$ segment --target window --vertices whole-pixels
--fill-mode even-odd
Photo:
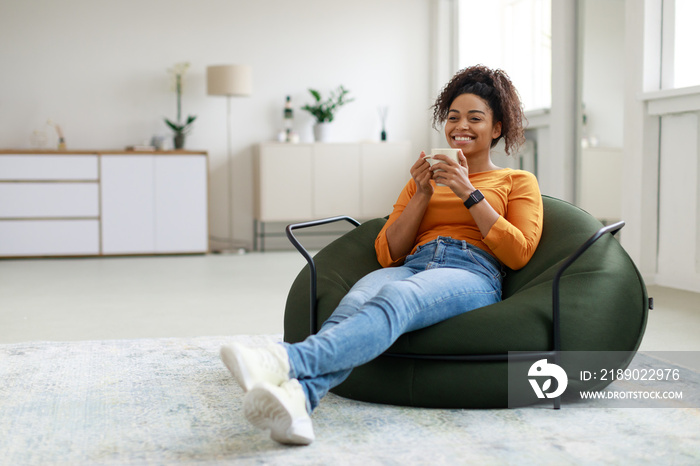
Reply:
[[[674,37],[673,44],[673,77],[669,87],[676,88],[700,85],[700,66],[697,49],[700,42],[700,30],[697,25],[698,18],[700,18],[700,2],[696,0],[675,0],[674,24],[673,33]]]
[[[458,63],[460,69],[475,64],[483,64],[492,68],[501,68],[507,73],[520,93],[525,111],[551,107],[551,0],[459,0],[458,37]]]

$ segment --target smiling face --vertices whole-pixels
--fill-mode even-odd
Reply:
[[[492,140],[501,135],[502,122],[493,123],[493,112],[485,100],[473,94],[461,94],[451,103],[445,126],[445,135],[448,143],[452,148],[461,149],[467,159],[480,156],[489,156]]]

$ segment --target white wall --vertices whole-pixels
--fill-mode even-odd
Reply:
[[[582,98],[586,107],[588,136],[596,139],[599,146],[621,148],[623,143],[624,60],[625,21],[624,0],[585,0],[583,5],[584,19],[583,41]]]
[[[574,203],[576,190],[575,155],[577,146],[576,135],[576,118],[578,103],[576,80],[577,18],[577,0],[557,0],[552,2],[552,91],[551,107],[546,126],[530,125],[532,136],[537,141],[537,175],[542,193],[556,197]]]
[[[255,143],[272,139],[281,128],[284,97],[291,94],[296,110],[296,127],[304,141],[312,140],[311,117],[298,108],[311,100],[306,88],[313,87],[325,92],[343,83],[357,100],[341,110],[336,120],[335,141],[377,140],[381,129],[376,107],[389,105],[387,131],[390,140],[411,140],[415,151],[428,147],[430,93],[430,2],[426,0],[357,0],[350,2],[335,0],[125,0],[115,1],[73,0],[0,0],[0,148],[30,148],[33,130],[49,131],[46,122],[49,118],[62,126],[69,149],[117,149],[149,140],[154,134],[169,134],[162,119],[176,117],[175,99],[166,69],[183,60],[192,63],[185,82],[183,113],[199,117],[185,147],[195,150],[207,150],[210,155],[210,223],[212,236],[227,236],[229,211],[226,156],[226,98],[205,96],[205,70],[207,65],[232,63],[249,64],[253,69],[253,96],[232,100],[234,175],[235,238],[252,242],[252,156]]]

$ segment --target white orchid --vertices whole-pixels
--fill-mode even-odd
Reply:
[[[173,81],[174,89],[177,94],[177,120],[173,122],[166,118],[164,119],[166,124],[174,131],[176,135],[186,134],[191,129],[190,126],[196,118],[196,116],[189,115],[186,121],[183,124],[181,117],[181,99],[183,87],[183,77],[190,66],[190,62],[182,62],[177,63],[167,70],[173,77]]]

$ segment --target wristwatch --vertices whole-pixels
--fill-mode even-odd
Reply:
[[[464,203],[465,207],[469,209],[484,199],[484,195],[478,189],[474,191],[473,191],[468,198]]]

